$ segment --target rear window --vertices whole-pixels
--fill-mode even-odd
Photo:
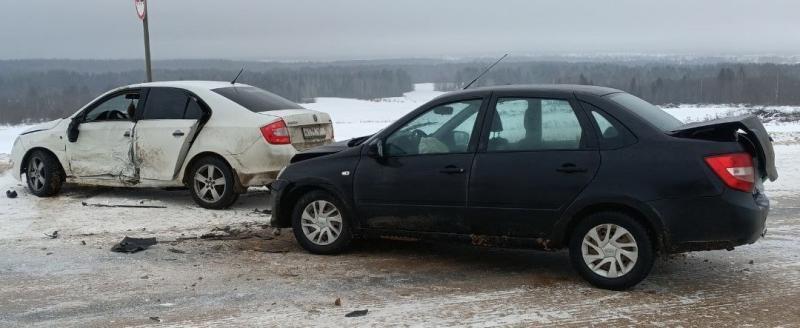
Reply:
[[[683,125],[683,123],[668,113],[642,99],[627,93],[616,93],[611,95],[607,96],[611,101],[629,110],[661,130],[667,132],[676,130],[679,126]]]
[[[235,86],[215,89],[213,91],[235,102],[245,108],[253,112],[260,112],[287,109],[302,109],[304,108],[291,101],[261,89],[254,87]]]

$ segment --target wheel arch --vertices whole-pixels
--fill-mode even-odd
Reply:
[[[189,186],[190,181],[191,177],[191,171],[196,162],[203,158],[208,157],[214,157],[224,162],[231,170],[234,176],[235,186],[236,189],[239,190],[243,189],[236,169],[226,157],[218,153],[210,151],[204,151],[196,154],[190,159],[186,161],[184,167],[182,171],[182,176],[181,181],[184,185]]]
[[[42,151],[46,153],[55,158],[59,165],[59,169],[60,169],[62,173],[62,177],[66,178],[66,173],[64,168],[64,164],[59,156],[57,156],[55,152],[45,147],[39,146],[35,146],[37,147],[32,147],[26,151],[21,161],[18,174],[21,176],[22,174],[26,173],[28,162],[30,159],[31,154],[35,151]]]
[[[312,191],[319,190],[327,192],[338,198],[343,204],[348,212],[354,215],[353,208],[347,198],[343,197],[343,193],[331,184],[319,181],[306,181],[308,182],[295,183],[289,184],[280,200],[280,206],[278,206],[278,213],[273,213],[275,220],[270,223],[274,226],[282,228],[291,227],[292,213],[297,202],[302,196]],[[354,225],[358,225],[358,220],[353,220]]]
[[[630,216],[644,226],[653,241],[653,244],[657,252],[665,250],[668,243],[668,234],[663,223],[658,214],[655,210],[645,204],[634,202],[627,200],[605,200],[595,202],[582,204],[579,206],[574,206],[567,211],[557,223],[552,234],[552,243],[557,247],[563,247],[568,245],[571,233],[582,220],[592,214],[607,211],[614,211],[621,212]]]

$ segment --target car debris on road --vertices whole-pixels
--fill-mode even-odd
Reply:
[[[125,236],[122,241],[112,247],[111,251],[115,252],[128,253],[135,253],[146,249],[153,245],[157,244],[156,238],[134,238]]]

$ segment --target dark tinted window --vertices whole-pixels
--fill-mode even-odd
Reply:
[[[142,119],[183,119],[184,113],[187,105],[188,95],[185,91],[173,88],[151,88],[147,96],[146,108]]]
[[[620,148],[635,142],[636,140],[627,128],[625,127],[618,121],[595,106],[584,102],[583,105],[586,109],[590,110],[591,116],[596,124],[600,147],[604,149],[613,149]]]
[[[287,109],[302,109],[304,108],[295,103],[279,96],[258,88],[252,87],[237,86],[235,87],[230,87],[214,89],[213,91],[235,102],[245,108],[253,112],[260,112]]]
[[[639,98],[627,93],[616,93],[607,96],[611,101],[629,110],[646,121],[665,132],[674,130],[684,124],[668,113],[653,105]]]
[[[190,97],[189,101],[184,114],[184,119],[199,119],[203,116],[204,112],[203,112],[202,108],[194,97]]]

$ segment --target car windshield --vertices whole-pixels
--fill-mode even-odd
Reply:
[[[253,112],[261,112],[277,110],[292,109],[303,109],[303,107],[291,101],[259,88],[247,86],[233,86],[231,87],[219,88],[211,90],[235,102],[245,108]]]
[[[627,93],[617,93],[607,96],[611,101],[629,110],[654,126],[665,132],[673,131],[683,124],[681,121],[654,105],[653,105],[646,101]]]

